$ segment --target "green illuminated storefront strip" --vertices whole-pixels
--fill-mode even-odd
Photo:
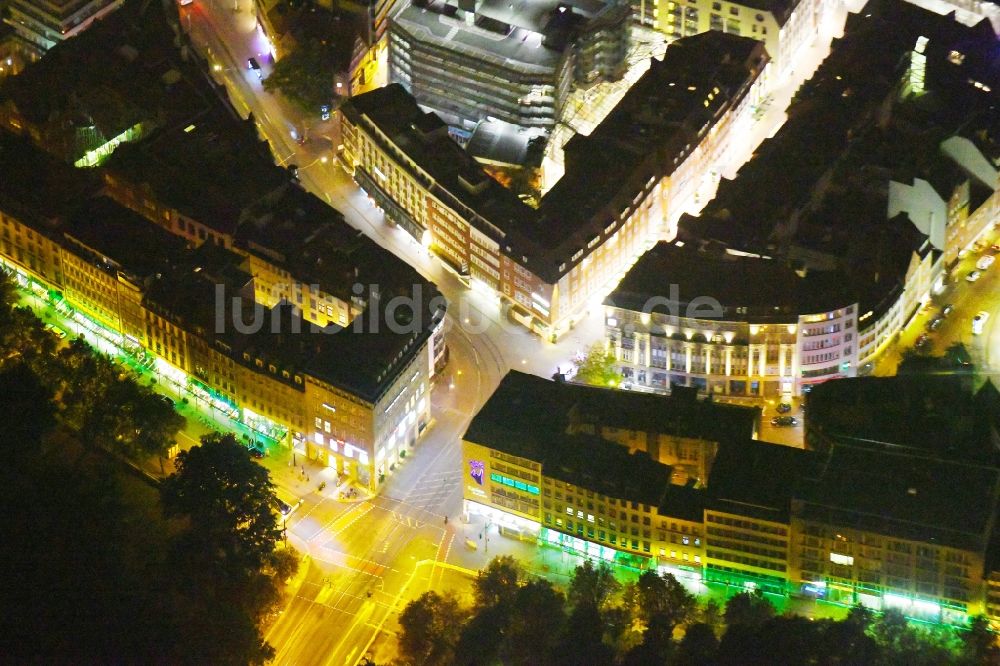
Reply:
[[[245,427],[256,437],[264,438],[273,444],[281,443],[287,435],[287,429],[265,417],[248,410],[241,410],[236,403],[197,379],[149,352],[145,352],[137,340],[121,333],[81,311],[73,308],[60,292],[51,289],[48,285],[22,270],[18,265],[2,261],[0,265],[6,273],[12,275],[19,290],[46,302],[75,323],[79,327],[76,335],[91,334],[84,340],[99,352],[127,359],[136,366],[155,373],[198,400],[202,400],[228,419]]]
[[[539,495],[539,488],[534,485],[496,473],[490,473],[490,479],[492,482],[497,483],[523,491],[535,495]]]
[[[557,547],[569,552],[605,561],[615,565],[635,569],[645,569],[649,567],[651,559],[611,548],[548,528],[542,527],[539,533],[539,542],[543,544]]]

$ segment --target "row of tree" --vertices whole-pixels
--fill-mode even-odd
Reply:
[[[173,410],[146,390],[112,372],[113,364],[78,343],[57,350],[56,341],[29,311],[10,307],[15,299],[7,287],[0,289],[0,405],[5,421],[0,431],[0,547],[0,652],[5,663],[149,663],[260,664],[274,656],[260,629],[278,602],[282,582],[296,570],[296,558],[281,547],[272,486],[266,469],[256,464],[232,435],[213,434],[177,458],[177,472],[157,484],[120,459],[158,451],[178,428]],[[146,449],[143,442],[156,442],[156,448]]]
[[[164,458],[175,441],[177,433],[184,425],[184,419],[171,406],[148,387],[138,383],[110,359],[92,349],[81,339],[74,339],[67,345],[59,346],[59,340],[29,308],[15,307],[16,293],[10,280],[3,275],[0,279],[0,367],[22,362],[53,391],[59,423],[73,432],[88,452],[99,449],[136,460],[152,457]]]
[[[858,605],[842,621],[810,619],[791,615],[779,616],[767,598],[758,592],[743,591],[729,598],[724,607],[712,601],[702,604],[671,575],[644,571],[635,582],[622,586],[606,563],[595,566],[588,561],[577,568],[565,593],[543,579],[527,576],[514,559],[506,556],[493,559],[473,583],[473,602],[468,605],[452,594],[429,591],[407,605],[400,616],[399,655],[407,666],[482,665],[625,665],[869,664],[882,665],[981,664],[1000,663],[996,642],[985,618],[977,617],[967,630],[914,627],[899,612],[889,611],[878,616]]]

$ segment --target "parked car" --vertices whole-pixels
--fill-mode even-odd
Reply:
[[[798,420],[794,417],[785,415],[787,416],[779,416],[772,418],[771,422],[772,426],[785,427],[798,425]]]
[[[946,304],[941,310],[941,317],[947,317],[950,315],[954,308],[953,304]]]
[[[256,72],[259,78],[263,77],[262,76],[262,71],[260,66],[257,60],[253,56],[247,60],[248,65],[248,69]]]
[[[981,271],[989,269],[995,261],[995,256],[989,254],[983,256],[977,261],[976,268]]]
[[[779,414],[783,414],[788,413],[791,409],[791,404],[783,402],[777,406],[776,410]]]
[[[971,283],[977,281],[981,276],[981,272],[978,270],[973,270],[965,277],[966,281]]]
[[[937,317],[930,321],[927,326],[928,330],[933,331],[938,330],[944,321],[943,317]]]
[[[920,349],[927,345],[930,341],[930,337],[926,333],[919,335],[915,343],[916,348]]]
[[[973,317],[972,324],[972,330],[973,334],[978,335],[982,334],[985,324],[989,318],[990,314],[985,311],[981,311]]]
[[[252,446],[248,448],[249,455],[256,459],[261,459],[265,457],[265,452],[261,449],[255,446]]]

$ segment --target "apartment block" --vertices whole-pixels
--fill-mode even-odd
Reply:
[[[676,234],[675,224],[691,201],[710,196],[717,180],[712,176],[730,135],[749,122],[751,101],[760,95],[761,78],[768,61],[762,46],[751,40],[711,32],[674,43],[662,62],[656,61],[591,136],[577,136],[566,145],[566,175],[544,196],[538,209],[531,208],[490,178],[475,160],[448,138],[446,123],[433,114],[426,114],[398,84],[350,99],[340,110],[344,143],[340,161],[389,220],[432,249],[449,266],[468,281],[500,296],[513,319],[549,338],[564,334],[598,295],[606,294],[636,258],[658,239]]]
[[[859,603],[876,610],[898,608],[911,618],[962,626],[972,616],[996,608],[996,550],[996,516],[1000,493],[1000,466],[972,455],[972,449],[957,450],[946,443],[922,450],[865,439],[850,438],[813,450],[803,450],[740,438],[746,424],[740,414],[719,414],[714,423],[730,422],[737,427],[715,430],[706,477],[676,474],[683,461],[657,456],[603,426],[581,429],[568,425],[581,419],[598,424],[613,408],[634,431],[648,430],[649,401],[658,401],[657,420],[677,424],[700,411],[695,422],[713,428],[709,411],[720,407],[686,392],[671,398],[551,382],[511,372],[471,423],[463,439],[462,481],[465,513],[483,517],[502,534],[536,539],[540,547],[552,547],[638,569],[670,572],[693,588],[758,589],[768,593],[847,606]],[[976,395],[978,451],[988,452],[995,437],[1000,394],[989,384]],[[820,387],[851,386],[862,380],[840,380]],[[572,419],[561,418],[566,404],[572,404]],[[589,412],[604,401],[607,411]]]

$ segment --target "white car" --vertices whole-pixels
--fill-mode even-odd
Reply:
[[[977,269],[982,270],[986,270],[991,267],[995,260],[995,257],[992,255],[983,255],[978,261],[976,265]]]
[[[971,283],[977,281],[981,276],[981,272],[978,270],[973,270],[965,277],[966,281]]]
[[[989,313],[985,311],[981,311],[973,317],[972,324],[972,332],[976,335],[982,334],[985,324],[989,318]]]

